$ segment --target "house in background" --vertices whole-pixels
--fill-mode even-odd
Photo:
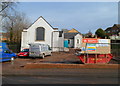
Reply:
[[[116,40],[120,40],[120,24],[114,24],[113,26],[108,28],[105,30],[106,34],[111,38],[109,39]]]
[[[73,28],[74,29],[68,30],[63,30],[64,34],[64,47],[69,48],[80,48],[81,46],[82,41],[82,37],[81,33],[77,31],[77,30]]]
[[[6,38],[7,33],[4,32],[0,32],[0,41],[2,42],[7,41],[7,36]]]
[[[48,44],[52,49],[52,51],[60,51],[60,47],[62,52],[63,49],[62,49],[64,46],[64,35],[63,31],[59,31],[58,28],[54,28],[41,16],[28,28],[23,30],[22,35],[21,46],[21,50],[25,48],[29,48],[29,44],[31,43],[35,43]]]
[[[83,34],[83,38],[95,38],[95,36],[89,29],[89,32],[85,34]]]

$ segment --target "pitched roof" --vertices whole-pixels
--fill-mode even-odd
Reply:
[[[115,29],[120,29],[120,24],[115,24],[111,27],[108,27],[105,31],[111,30],[112,29],[116,27],[118,27]]]
[[[53,28],[54,30],[58,30],[58,28]]]
[[[62,29],[63,32],[66,33],[70,30],[67,29]]]
[[[109,28],[105,29],[105,31],[109,30],[113,27],[107,27]]]
[[[75,36],[80,33],[64,33],[64,38],[67,39],[73,39],[74,37]]]
[[[73,28],[74,29],[69,30],[68,33],[78,33],[78,31],[77,30]]]
[[[50,27],[54,29],[54,30],[58,30],[58,28],[54,28],[41,16],[37,19],[37,20],[33,22],[28,28],[24,28],[27,29],[33,25],[36,21],[41,18],[49,25],[50,25]]]
[[[119,28],[120,28],[120,24],[113,24],[116,26]]]

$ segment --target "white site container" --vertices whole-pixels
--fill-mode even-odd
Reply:
[[[48,55],[51,55],[51,50],[49,46],[50,45],[37,43],[32,43],[30,44],[29,45],[29,56],[32,57],[42,57],[43,58]]]

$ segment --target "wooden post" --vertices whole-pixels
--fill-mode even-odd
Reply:
[[[95,38],[97,38],[97,35],[95,35]]]
[[[105,53],[106,63],[108,63],[107,60],[107,55]]]
[[[97,52],[95,55],[95,63],[97,63]]]
[[[86,53],[87,49],[86,50],[87,46],[87,42],[85,46],[84,58],[84,63],[86,63],[86,55],[87,51]]]
[[[89,58],[88,60],[89,57],[87,52],[87,60],[86,58],[87,62],[88,64],[89,62]]]

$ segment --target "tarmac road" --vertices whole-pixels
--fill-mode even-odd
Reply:
[[[5,84],[118,84],[118,70],[116,69],[112,70],[114,69],[88,69],[82,68],[84,69],[29,69],[25,70],[27,69],[21,70],[22,69],[15,71],[18,73],[4,74],[2,78],[2,83]],[[22,70],[22,74],[21,72]],[[20,72],[17,72],[18,71]]]

